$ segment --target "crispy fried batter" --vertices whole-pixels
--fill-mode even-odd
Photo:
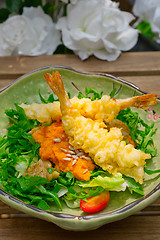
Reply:
[[[89,118],[96,120],[101,119],[107,121],[111,121],[118,115],[119,111],[125,108],[133,106],[134,107],[145,109],[150,105],[152,105],[156,104],[155,98],[156,99],[157,98],[157,94],[146,94],[146,95],[125,99],[111,99],[110,96],[104,95],[100,100],[90,101],[92,100],[86,98],[80,99],[76,98],[78,97],[73,97],[70,101],[74,108],[78,110],[84,117]],[[37,119],[39,122],[44,123],[50,123],[55,120],[61,120],[62,115],[60,109],[60,103],[58,102],[52,102],[54,103],[42,104],[38,104],[34,103],[31,105],[22,104],[20,105],[24,110],[28,118],[33,119]]]
[[[78,148],[82,149],[91,156],[95,163],[110,173],[115,174],[118,172],[134,178],[137,181],[141,183],[143,182],[143,178],[144,172],[143,168],[145,163],[145,159],[151,158],[150,154],[146,154],[140,150],[135,149],[132,144],[127,144],[123,139],[122,133],[120,129],[115,127],[108,130],[103,128],[103,124],[102,120],[98,120],[94,121],[92,119],[83,117],[80,112],[72,105],[64,88],[62,80],[59,73],[58,72],[54,73],[45,75],[47,82],[53,91],[58,97],[60,101],[60,106],[62,114],[62,121],[64,129],[68,137],[71,144],[74,148]]]

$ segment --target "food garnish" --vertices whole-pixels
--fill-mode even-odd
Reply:
[[[100,211],[104,209],[107,205],[109,201],[110,196],[109,192],[108,192],[104,190],[104,191],[97,195],[86,199],[86,201],[82,199],[81,198],[80,205],[81,210],[87,213],[95,213]]]

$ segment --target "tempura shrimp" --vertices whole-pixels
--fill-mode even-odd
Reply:
[[[106,121],[107,122],[111,121],[117,116],[120,111],[121,110],[130,107],[134,107],[138,108],[147,109],[149,105],[153,105],[156,104],[157,94],[145,94],[147,95],[138,96],[130,98],[124,99],[111,99],[110,96],[106,95],[102,96],[102,98],[98,100],[98,99],[91,101],[92,100],[86,98],[80,99],[76,97],[74,97],[70,100],[74,108],[78,109],[78,110],[84,117],[89,118],[96,120],[101,119]],[[61,120],[60,102],[53,102],[53,103],[43,104],[37,104],[35,103],[31,105],[22,104],[20,105],[24,110],[28,118],[35,119],[43,123],[50,123],[55,120]]]
[[[150,154],[146,154],[140,150],[135,149],[132,144],[127,144],[123,139],[122,133],[120,129],[115,127],[111,128],[109,131],[104,128],[104,124],[102,120],[93,120],[89,118],[82,116],[80,112],[72,105],[64,88],[62,80],[60,74],[58,72],[50,74],[48,72],[45,77],[49,86],[58,97],[60,102],[60,106],[62,115],[62,119],[63,127],[69,139],[70,144],[76,149],[83,149],[93,160],[98,166],[112,174],[116,174],[118,172],[134,178],[138,182],[142,184],[143,180],[145,160],[151,158]]]

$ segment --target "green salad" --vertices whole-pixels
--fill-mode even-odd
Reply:
[[[7,129],[6,135],[0,137],[0,182],[3,190],[15,197],[26,203],[37,207],[44,210],[49,210],[52,205],[56,206],[58,210],[62,210],[63,202],[70,208],[75,208],[80,207],[80,201],[88,201],[87,199],[98,195],[104,192],[130,190],[131,194],[134,192],[142,196],[144,195],[143,189],[143,185],[137,183],[134,179],[118,173],[113,176],[99,167],[97,166],[94,171],[91,171],[91,177],[89,181],[81,181],[76,179],[71,172],[59,172],[58,178],[50,181],[44,177],[24,175],[25,172],[31,164],[36,163],[40,158],[39,153],[40,143],[36,143],[30,132],[33,128],[38,127],[40,123],[36,120],[27,118],[23,109],[16,103],[14,109],[6,109],[5,113],[10,120],[11,125]],[[129,108],[119,111],[117,119],[126,124],[130,130],[131,139],[136,143],[136,148],[148,153],[153,157],[157,155],[157,150],[154,144],[152,137],[156,132],[154,128],[154,122],[150,125],[146,124],[139,116],[138,112],[134,112]],[[88,89],[86,88],[84,96],[80,91],[78,98],[90,98],[91,100],[100,99],[102,96],[103,92],[99,93],[93,89]],[[52,94],[46,100],[39,92],[40,100],[45,104],[57,101]],[[145,165],[144,169],[147,174],[151,174],[160,172],[160,170],[150,171]],[[51,174],[54,170],[54,163],[52,167],[47,169],[48,173]],[[110,94],[112,98],[117,90],[114,89]]]

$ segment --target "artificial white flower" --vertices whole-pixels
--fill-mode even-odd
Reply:
[[[29,55],[52,54],[60,43],[60,32],[56,28],[50,16],[46,15],[43,11],[41,7],[34,8],[35,7],[23,8],[23,14],[21,15],[12,16],[4,22],[5,23],[0,24],[0,56],[15,55]]]
[[[119,11],[118,4],[109,0],[78,0],[75,5],[69,4],[67,8],[67,16],[60,18],[57,24],[57,28],[62,31],[62,37],[64,45],[70,49],[71,49],[83,60],[87,58],[91,55],[95,55],[96,57],[104,60],[113,61],[120,55],[121,51],[126,51],[132,48],[136,44],[138,37],[138,31],[129,26],[129,23],[134,19],[133,15],[127,12]]]
[[[156,34],[155,38],[153,39],[159,43],[160,43],[160,0],[136,0],[134,5],[133,8],[133,12],[138,18],[137,22],[135,23],[138,23],[142,21],[146,21],[150,23],[152,32]]]
[[[13,54],[15,50],[16,52],[17,50],[17,48],[22,41],[23,41],[25,33],[25,28],[26,30],[27,25],[23,17],[21,16],[13,16],[8,19],[2,24],[0,24],[0,56],[8,56]]]

